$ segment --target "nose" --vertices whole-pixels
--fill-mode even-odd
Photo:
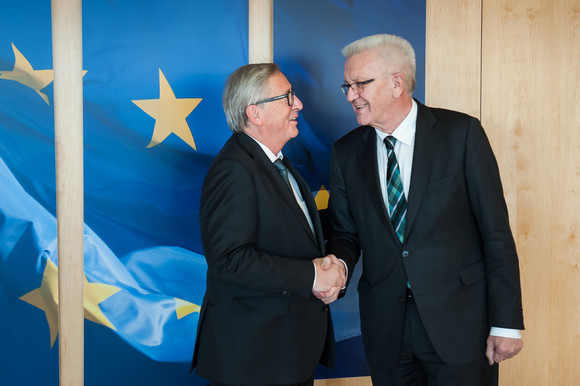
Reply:
[[[351,103],[358,97],[360,96],[359,93],[354,90],[353,87],[349,87],[347,93],[346,97],[348,102]]]
[[[303,104],[297,96],[295,94],[294,98],[294,102],[292,106],[292,109],[297,109],[299,111],[303,109]]]

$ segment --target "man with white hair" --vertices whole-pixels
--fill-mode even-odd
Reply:
[[[518,353],[523,346],[520,330],[524,328],[517,252],[511,231],[497,163],[481,124],[477,119],[458,112],[428,107],[412,98],[415,82],[415,54],[411,45],[403,38],[391,35],[372,35],[345,46],[344,83],[341,87],[356,115],[359,126],[336,142],[332,151],[330,181],[331,192],[328,213],[332,231],[326,250],[345,262],[351,274],[362,250],[363,273],[358,286],[362,335],[373,382],[377,385],[497,385],[497,363]]]

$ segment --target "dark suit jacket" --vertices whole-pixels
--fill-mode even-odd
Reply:
[[[351,273],[362,249],[363,273],[358,286],[360,301],[361,327],[368,362],[374,375],[391,372],[397,358],[403,323],[406,280],[410,281],[420,315],[429,337],[440,357],[452,365],[483,357],[490,326],[523,330],[523,319],[518,260],[514,241],[511,232],[498,167],[487,138],[478,120],[464,114],[446,110],[429,108],[419,103],[404,242],[403,246],[396,236],[382,198],[377,170],[376,131],[369,126],[359,127],[338,140],[333,149],[331,164],[329,218],[333,234],[327,245],[327,251],[346,261]]]
[[[324,241],[315,203],[309,187],[285,157],[284,162],[299,184],[314,226],[314,235],[303,212],[277,170],[256,142],[245,134],[233,134],[215,159],[204,182],[201,199],[200,214],[202,241],[208,266],[206,291],[201,310],[192,367],[197,367],[196,374],[211,380],[228,384],[285,384],[302,382],[312,376],[318,363],[333,365],[335,358],[334,335],[329,308],[311,294],[314,277],[313,259],[324,256]]]

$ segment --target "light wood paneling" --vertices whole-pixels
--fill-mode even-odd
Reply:
[[[500,377],[501,385],[580,385],[580,279],[578,268],[580,249],[578,238],[580,210],[580,101],[580,1],[521,0],[509,1],[492,0],[483,2],[482,120],[498,157],[520,257],[526,329],[524,333],[525,348],[520,355],[501,366]]]
[[[473,90],[479,88],[465,82],[481,78],[481,119],[497,156],[520,258],[526,329],[523,333],[525,345],[522,354],[500,365],[500,385],[564,386],[580,384],[580,250],[579,233],[580,223],[580,0],[482,0],[480,15],[474,15],[479,2],[455,0],[445,1],[427,0],[426,104],[452,108],[478,116]],[[466,51],[477,38],[477,17],[481,19],[481,55]]]
[[[357,377],[355,378],[344,378],[336,379],[320,380],[316,380],[314,383],[315,386],[372,386],[371,377]]]
[[[425,95],[427,104],[434,107],[443,107],[464,112],[479,118],[480,112],[481,16],[481,5],[480,1],[448,0],[442,1],[428,0],[426,12],[426,76]]]

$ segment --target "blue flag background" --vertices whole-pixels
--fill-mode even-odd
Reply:
[[[230,135],[220,101],[226,76],[248,61],[248,2],[226,0],[206,2],[182,0],[159,1],[95,0],[83,3],[84,130],[85,224],[85,385],[203,385],[207,382],[189,373],[199,309],[204,294],[206,266],[200,241],[198,213],[201,186],[212,159]],[[50,1],[35,0],[4,3],[0,19],[0,236],[0,385],[58,385],[58,360],[56,206]],[[328,164],[332,142],[356,126],[354,115],[337,85],[343,82],[341,46],[366,35],[387,32],[405,36],[417,51],[417,98],[423,99],[424,67],[425,1],[333,0],[274,0],[274,56],[304,104],[299,123],[300,135],[283,149],[310,184],[314,194],[328,185]],[[318,369],[317,378],[368,375],[360,340],[356,292],[353,284],[345,298],[332,305],[339,351],[339,363],[336,370]]]

